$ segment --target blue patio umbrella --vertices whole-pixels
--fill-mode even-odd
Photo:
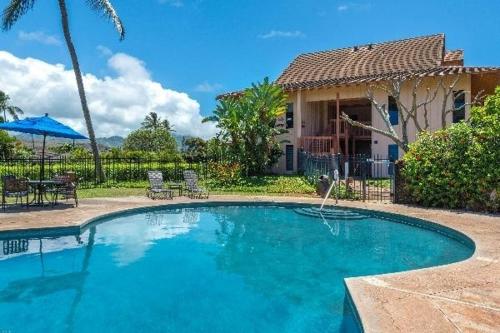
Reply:
[[[42,156],[40,174],[40,180],[43,180],[44,176],[45,147],[46,143],[46,137],[48,136],[75,139],[87,139],[87,138],[69,127],[57,121],[45,114],[45,116],[39,117],[30,117],[10,122],[0,123],[0,129],[10,131],[39,135],[43,135]]]

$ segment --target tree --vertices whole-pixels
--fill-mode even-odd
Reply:
[[[142,152],[160,154],[173,155],[177,156],[177,146],[175,138],[171,134],[171,129],[168,121],[161,120],[155,112],[150,112],[144,119],[142,123],[142,127],[130,133],[125,139],[123,146],[124,151],[133,152]]]
[[[261,82],[253,84],[239,96],[231,96],[220,99],[213,115],[204,119],[204,121],[215,121],[220,131],[217,137],[229,145],[229,156],[225,157],[241,163],[247,174],[262,174],[271,166],[276,163],[281,153],[281,149],[277,139],[278,135],[287,131],[277,127],[276,122],[277,118],[284,114],[286,109],[287,97],[281,87],[271,82],[266,78]]]
[[[189,137],[184,139],[183,140],[183,151],[184,159],[188,162],[196,162],[205,161],[207,157],[207,142],[201,138],[197,137]]]
[[[73,43],[69,28],[68,14],[65,0],[58,0],[59,7],[61,16],[61,20],[64,36],[71,59],[74,72],[83,113],[88,133],[95,162],[97,176],[100,181],[104,180],[104,175],[100,160],[99,151],[92,123],[91,115],[89,110],[79,63],[77,56],[75,47]],[[2,15],[2,29],[6,31],[12,28],[15,23],[34,6],[36,0],[10,0]],[[120,40],[124,40],[125,34],[124,27],[114,8],[109,0],[86,0],[92,10],[102,14],[112,21],[120,36]]]
[[[143,122],[141,124],[143,128],[152,129],[156,129],[161,127],[170,132],[174,131],[173,128],[167,119],[162,120],[158,115],[156,112],[150,112],[145,118]]]
[[[10,97],[7,94],[0,90],[0,112],[3,113],[3,117],[1,118],[1,122],[6,122],[7,120],[7,114],[13,118],[14,120],[18,120],[19,119],[18,115],[20,115],[24,114],[23,110],[21,108],[9,104]]]
[[[454,94],[455,88],[460,78],[459,74],[452,80],[451,84],[447,85],[447,77],[441,77],[436,85],[434,82],[432,87],[425,87],[426,95],[424,101],[419,101],[417,93],[422,86],[424,81],[424,77],[415,75],[401,75],[382,83],[369,85],[367,89],[367,97],[374,107],[384,123],[384,128],[379,128],[356,121],[350,118],[347,114],[343,113],[342,118],[348,123],[353,126],[364,128],[387,137],[397,144],[404,152],[408,151],[409,144],[408,129],[408,125],[412,123],[414,124],[418,133],[429,130],[429,106],[436,98],[440,92],[443,99],[440,112],[441,114],[441,126],[444,130],[446,126],[446,118],[448,114],[454,111],[462,110],[468,105],[477,105],[483,97],[481,92],[473,98],[472,103],[466,103],[455,109],[454,100],[464,95],[466,91],[462,91],[458,94]],[[394,127],[391,123],[388,109],[385,103],[380,103],[376,98],[374,92],[377,90],[382,91],[393,98],[397,106],[400,122],[398,125],[401,129],[401,135],[399,135]],[[402,98],[402,88],[410,89],[411,94],[410,103],[405,103]]]
[[[154,129],[150,128],[140,128],[130,133],[126,138],[124,142],[123,149],[127,151],[134,151],[149,152],[158,154],[177,155],[177,150],[175,138],[164,127]]]

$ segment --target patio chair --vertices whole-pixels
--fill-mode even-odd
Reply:
[[[66,200],[71,199],[75,199],[75,206],[78,207],[78,196],[77,194],[78,180],[74,172],[66,172],[62,175],[57,175],[52,179],[57,182],[53,189],[48,189],[47,192],[52,193],[53,197],[53,205],[57,204],[59,197]]]
[[[209,191],[203,188],[198,185],[198,178],[196,174],[193,170],[187,170],[185,171],[184,172],[184,178],[186,186],[186,191],[189,198],[194,199],[208,199],[209,197]]]
[[[173,190],[165,188],[163,180],[163,176],[161,171],[148,171],[148,177],[150,186],[146,189],[146,196],[154,200],[158,198],[169,199],[173,199]]]
[[[3,186],[2,189],[2,209],[5,210],[6,208],[6,199],[9,197],[16,197],[16,205],[20,199],[21,205],[23,205],[23,198],[26,198],[26,208],[28,208],[29,202],[29,180],[26,178],[22,178],[16,179],[15,176],[9,176],[11,175],[2,177]]]

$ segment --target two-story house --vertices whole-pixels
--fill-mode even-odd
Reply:
[[[417,75],[425,81],[417,92],[418,98],[424,98],[428,89],[437,89],[440,81],[448,84],[457,80],[453,88],[457,92],[462,92],[457,99],[451,98],[448,103],[468,104],[478,92],[492,93],[495,87],[500,84],[500,67],[464,67],[463,50],[446,51],[444,34],[431,35],[387,42],[370,44],[326,51],[302,54],[293,60],[276,81],[290,96],[286,114],[279,121],[289,132],[282,137],[288,142],[283,144],[283,156],[273,170],[278,173],[292,173],[297,170],[299,150],[304,150],[313,154],[363,154],[397,159],[403,153],[392,140],[380,134],[361,128],[351,126],[341,119],[341,114],[346,113],[351,119],[383,129],[387,127],[374,106],[367,97],[367,87],[407,74]],[[444,93],[438,91],[437,95],[428,106],[429,130],[434,131],[442,126],[441,114]],[[397,107],[394,99],[381,89],[374,91],[374,96],[378,103],[383,104],[388,108],[391,123],[396,131],[400,131]],[[457,122],[469,116],[469,106],[446,115],[446,123]],[[400,100],[404,103],[411,103],[412,91],[408,87],[402,86]],[[416,139],[417,131],[411,120],[407,126],[410,142]]]

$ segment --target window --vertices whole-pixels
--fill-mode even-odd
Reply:
[[[461,91],[454,91],[453,93],[454,99],[454,103],[453,120],[452,118],[453,123],[457,123],[465,119],[465,94],[463,90],[459,90]]]
[[[392,144],[388,145],[388,159],[393,162],[397,160],[399,156],[399,148],[397,144]]]
[[[390,124],[393,125],[398,125],[398,109],[396,101],[392,96],[389,96],[388,101],[388,109]]]
[[[286,145],[285,153],[286,163],[286,171],[293,171],[293,166],[294,156],[293,158],[294,152],[294,146],[292,145]]]
[[[286,127],[287,129],[295,127],[294,126],[294,122],[293,107],[293,103],[289,103],[287,104],[286,117]]]

